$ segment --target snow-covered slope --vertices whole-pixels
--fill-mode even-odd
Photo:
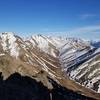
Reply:
[[[100,50],[96,51],[92,54],[87,56],[89,57],[86,58],[86,61],[82,62],[82,64],[78,66],[75,67],[77,68],[72,69],[70,72],[70,77],[78,82],[84,86],[85,86],[94,90],[98,92],[99,94],[100,92]]]
[[[1,38],[1,44],[2,46],[4,51],[9,51],[11,55],[17,57],[19,54],[19,48],[17,43],[16,42],[16,38],[15,38],[13,33],[9,32],[10,33],[2,33]]]
[[[37,47],[44,51],[44,52],[49,54],[55,57],[57,57],[59,53],[59,48],[63,46],[65,42],[66,41],[60,38],[53,37],[49,37],[40,35],[33,35],[29,41],[33,44],[32,45]]]
[[[10,32],[4,32],[6,33],[2,33],[0,37],[0,70],[5,78],[7,78],[11,73],[18,72],[22,74],[22,75],[35,76],[42,71],[46,72],[45,73],[45,77],[48,76],[50,77],[63,86],[73,90],[74,91],[79,91],[83,93],[81,94],[88,95],[88,93],[90,93],[89,96],[92,96],[93,98],[93,94],[98,97],[95,93],[100,93],[100,48],[98,47],[96,47],[90,43],[86,41],[79,39],[70,38],[52,37],[40,35],[33,35],[31,38],[27,39],[23,39],[18,36],[17,36]],[[39,75],[39,77],[40,78],[36,79],[42,81],[48,88],[52,88],[47,78],[42,79]],[[4,68],[8,67],[7,68],[7,69]],[[7,67],[2,67],[5,66]],[[87,89],[89,88],[90,90]],[[93,90],[92,92],[90,91]],[[14,69],[13,67],[14,65]],[[74,83],[73,81],[74,79]]]
[[[49,54],[59,58],[60,62],[62,65],[62,70],[67,76],[68,74],[70,78],[74,80],[80,84],[81,84],[99,93],[100,89],[99,90],[100,84],[100,66],[100,59],[98,59],[98,61],[92,59],[96,59],[100,53],[100,49],[95,47],[95,46],[90,44],[89,42],[81,40],[82,39],[66,38],[65,39],[59,38],[49,37],[45,37],[41,35],[38,36],[33,36],[31,41],[33,44],[34,45],[39,47],[40,49]],[[54,51],[57,51],[58,53],[57,55]],[[91,76],[91,80],[90,77],[90,75]],[[34,43],[33,41],[34,39]],[[90,62],[92,63],[89,63]],[[91,75],[92,74],[92,77]],[[96,74],[98,75],[95,75]],[[96,84],[98,85],[95,85]]]

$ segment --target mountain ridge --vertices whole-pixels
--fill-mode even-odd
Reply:
[[[79,40],[71,38],[64,39],[60,38],[48,37],[40,35],[36,35],[31,37],[31,39],[25,39],[25,40],[14,34],[5,32],[1,34],[0,39],[0,70],[2,73],[5,79],[15,72],[19,72],[22,75],[30,76],[30,77],[34,78],[38,81],[40,81],[46,86],[51,89],[53,88],[51,83],[48,81],[47,77],[49,77],[56,81],[58,83],[65,87],[74,91],[80,91],[80,93],[90,97],[100,99],[99,92],[100,86],[99,81],[100,71],[96,70],[100,68],[100,49],[95,47],[88,42],[79,39]],[[43,75],[41,74],[39,75],[42,71]]]

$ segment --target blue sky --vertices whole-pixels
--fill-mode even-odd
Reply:
[[[79,37],[87,39],[100,39],[100,0],[0,0],[0,32],[4,32],[4,31],[8,32],[10,31],[26,36],[36,33],[38,34],[39,33],[46,34],[59,35],[73,37]]]

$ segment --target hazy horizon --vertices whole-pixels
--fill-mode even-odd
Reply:
[[[14,32],[18,34],[19,35],[26,36],[34,34],[52,35],[59,36],[57,35],[63,36],[74,37],[92,40],[100,40],[100,10],[99,12],[100,6],[100,1],[98,0],[56,0],[1,0],[0,5],[0,32]]]

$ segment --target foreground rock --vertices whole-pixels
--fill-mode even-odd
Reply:
[[[63,87],[59,85],[55,82],[52,80],[49,81],[52,83],[52,84],[54,88],[51,90],[50,90],[46,87],[40,82],[38,82],[35,80],[29,77],[25,76],[24,77],[17,73],[14,74],[9,77],[9,78],[4,81],[2,77],[0,77],[0,100],[94,100],[91,98],[89,98],[76,93]]]

